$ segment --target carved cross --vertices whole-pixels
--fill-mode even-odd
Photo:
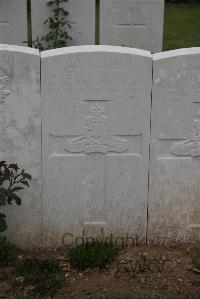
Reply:
[[[51,136],[51,147],[59,143],[63,145],[62,154],[58,154],[58,150],[54,150],[51,157],[59,156],[78,155],[86,159],[86,171],[83,177],[82,183],[83,187],[84,207],[84,220],[83,225],[92,224],[103,226],[107,221],[106,211],[107,197],[107,179],[109,163],[110,158],[117,155],[124,155],[133,148],[133,144],[137,144],[135,147],[136,150],[135,155],[140,155],[141,153],[139,148],[141,144],[141,135],[113,136],[110,129],[110,122],[103,106],[99,102],[90,101],[89,106],[88,113],[85,120],[85,124],[84,135],[75,137],[69,136]],[[59,141],[57,140],[62,138],[66,141]]]
[[[144,29],[146,26],[146,24],[141,22],[142,23],[131,23],[133,24],[125,23],[118,23],[118,27],[125,28],[140,29]]]
[[[137,16],[137,12],[135,10],[131,9],[130,10],[128,14],[127,12],[127,21],[125,22],[119,22],[117,25],[118,27],[126,29],[128,28],[135,29],[144,29],[146,27],[146,23],[142,21],[140,15]],[[140,21],[135,21],[138,19]]]

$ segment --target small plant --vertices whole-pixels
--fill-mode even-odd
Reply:
[[[49,259],[43,260],[43,261],[36,258],[31,258],[33,259],[27,259],[22,262],[17,266],[16,271],[17,275],[24,277],[24,281],[23,282],[24,286],[30,285],[34,286],[34,287],[31,292],[36,293],[41,295],[50,294],[51,296],[55,295],[56,291],[64,286],[65,282],[65,281],[64,277],[59,268],[58,263],[53,260]]]
[[[54,260],[48,259],[43,260],[43,261],[36,258],[25,259],[22,263],[20,263],[17,268],[17,273],[23,276],[28,276],[34,274],[42,273],[43,274],[50,274],[59,272],[59,268],[58,264]]]
[[[33,275],[31,274],[36,274],[40,271],[41,267],[41,261],[35,258],[31,258],[23,261],[18,265],[16,269],[16,273],[20,275],[25,277],[28,276]]]
[[[66,25],[68,28],[72,28],[71,27],[70,23],[66,20],[66,18],[70,12],[66,11],[62,5],[64,3],[69,1],[67,0],[52,0],[48,2],[47,3],[47,7],[48,5],[51,9],[52,16],[48,17],[44,22],[44,24],[48,24],[49,32],[40,39],[38,37],[32,42],[32,46],[35,48],[39,49],[40,51],[45,50],[58,48],[65,47],[69,40],[73,40],[66,30]]]
[[[9,165],[4,161],[0,161],[0,207],[2,206],[6,206],[7,204],[11,205],[13,200],[14,201],[15,201],[17,205],[21,205],[21,199],[17,194],[18,191],[24,189],[24,187],[29,187],[29,185],[28,181],[31,180],[31,175],[27,173],[26,173],[23,168],[20,172],[18,165],[16,164],[9,164]],[[7,228],[6,218],[5,214],[0,213],[0,232],[4,232]]]
[[[2,237],[4,238],[0,238],[0,265],[4,265],[8,266],[13,264],[15,262],[16,258],[16,248],[13,244],[8,241],[7,241],[6,237]]]
[[[63,275],[54,273],[55,274],[50,274],[43,276],[40,277],[34,291],[38,294],[43,295],[47,294],[47,293],[53,296],[55,295],[57,290],[62,288],[65,284],[65,280]]]
[[[111,244],[109,244],[101,242],[93,241],[95,242],[88,243],[75,247],[71,248],[69,251],[69,258],[72,265],[80,270],[84,270],[88,268],[93,268],[98,267],[101,269],[106,267],[109,263],[113,261],[117,254],[117,249]]]

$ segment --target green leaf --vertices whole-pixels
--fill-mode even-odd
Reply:
[[[68,22],[66,21],[62,21],[61,24],[63,28],[67,23],[68,25]]]
[[[16,164],[11,164],[7,167],[13,169],[16,171],[19,169],[18,165]]]
[[[7,201],[9,205],[11,205],[13,200],[15,201],[17,205],[21,205],[21,198],[16,195],[16,194],[11,192],[9,196],[8,197]]]
[[[14,192],[24,189],[23,187],[17,186],[19,187],[15,187],[10,190],[13,192]]]
[[[28,188],[29,186],[29,185],[27,181],[25,180],[21,180],[20,183],[22,183],[22,184],[27,186]]]
[[[30,174],[26,173],[24,173],[23,176],[23,178],[25,178],[29,180],[33,179],[32,178],[32,176]]]
[[[69,14],[69,12],[68,12],[64,10],[63,9],[63,14],[64,16],[68,16]]]
[[[49,19],[50,24],[54,24],[55,22],[53,18],[51,16]]]
[[[44,24],[46,24],[49,20],[50,19],[46,19],[43,23]]]
[[[50,1],[46,3],[47,6],[51,6],[54,5],[54,1]]]
[[[50,29],[55,29],[57,26],[57,24],[53,23],[52,22],[49,26]]]
[[[3,177],[4,181],[10,180],[11,171],[7,168],[6,167]]]

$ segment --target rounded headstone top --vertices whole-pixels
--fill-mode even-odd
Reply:
[[[41,57],[44,58],[65,54],[82,53],[86,53],[90,52],[95,53],[101,52],[114,53],[129,54],[147,57],[151,58],[152,56],[150,51],[148,51],[140,49],[125,47],[116,46],[100,45],[86,45],[82,46],[79,46],[67,47],[49,50],[41,52]]]
[[[39,50],[37,49],[32,48],[23,46],[10,45],[6,44],[0,44],[0,51],[6,51],[19,52],[27,54],[38,55],[39,55]]]
[[[157,53],[152,55],[154,61],[157,60],[171,58],[179,56],[190,55],[200,54],[200,47],[193,47],[191,48],[184,48],[173,50],[162,52]]]

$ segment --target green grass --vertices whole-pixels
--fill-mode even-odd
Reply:
[[[200,46],[200,4],[166,4],[165,11],[164,31],[164,35],[163,50],[170,50],[179,48],[192,47]]]

